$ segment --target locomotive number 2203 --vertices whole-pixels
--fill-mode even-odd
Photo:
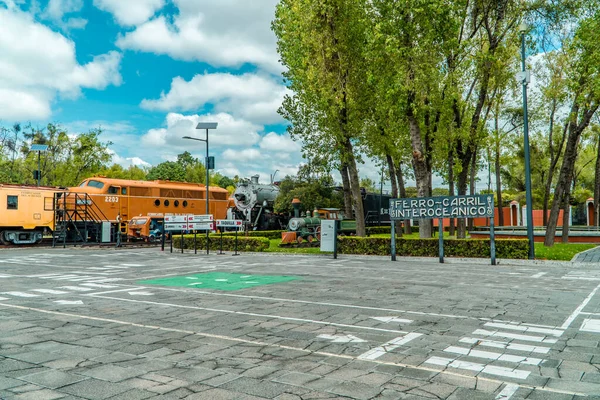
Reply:
[[[117,203],[119,199],[118,198],[117,196],[106,196],[105,198],[105,202],[110,203]]]

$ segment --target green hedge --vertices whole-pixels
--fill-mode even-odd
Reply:
[[[386,255],[391,254],[391,241],[387,238],[372,238],[350,237],[339,237],[338,246],[338,252],[345,254]],[[490,240],[473,239],[455,240],[444,240],[444,256],[452,257],[485,258],[490,257]],[[397,238],[396,243],[397,256],[412,256],[435,257],[439,255],[438,239],[407,239]],[[528,259],[528,240],[496,240],[496,257],[508,259]]]
[[[367,227],[366,229],[367,235],[376,234],[387,234],[391,233],[391,227],[389,226],[375,226],[373,227]],[[411,226],[411,232],[416,234],[419,230],[418,226]]]
[[[242,231],[238,232],[238,237],[246,236],[249,237],[264,237],[270,239],[281,239],[283,230],[271,230],[269,231],[248,231],[246,232]],[[226,231],[222,233],[225,236],[235,235],[235,232],[231,231]]]
[[[269,247],[270,243],[269,239],[262,237],[245,237],[238,234],[237,251],[254,252],[261,252],[267,250]],[[235,236],[223,235],[222,247],[224,251],[235,251]],[[220,234],[211,234],[209,237],[209,249],[214,250],[220,250],[221,246],[221,238]],[[184,235],[184,249],[194,249],[194,235]],[[198,234],[196,238],[196,247],[201,250],[206,248],[206,235]],[[181,242],[181,238],[178,234],[173,237],[173,247],[180,249]]]

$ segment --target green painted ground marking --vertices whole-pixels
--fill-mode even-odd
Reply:
[[[220,272],[211,272],[198,274],[172,277],[150,280],[138,281],[137,284],[170,286],[220,290],[231,291],[239,290],[252,287],[285,282],[301,279],[300,277],[290,276],[252,275],[237,274]]]

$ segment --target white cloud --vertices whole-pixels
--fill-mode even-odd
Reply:
[[[178,110],[187,111],[199,109],[210,103],[217,112],[226,112],[253,122],[266,124],[282,122],[282,118],[277,113],[288,90],[284,85],[278,83],[273,79],[250,73],[235,75],[228,73],[216,73],[210,74],[197,75],[189,82],[180,77],[172,79],[171,87],[168,93],[161,93],[160,99],[154,100],[143,99],[141,107],[151,110],[174,111]]]
[[[259,183],[270,184],[270,178],[272,174],[275,174],[275,181],[281,180],[288,175],[293,176],[297,175],[300,164],[282,163],[265,163],[265,159],[259,160],[251,160],[255,163],[250,163],[247,161],[228,161],[218,158],[216,164],[218,171],[222,174],[231,177],[238,176],[242,178],[248,178],[254,175],[259,175]]]
[[[93,2],[94,6],[104,11],[110,12],[115,18],[120,25],[129,26],[141,24],[147,21],[159,10],[165,5],[165,0],[94,0]]]
[[[223,152],[222,156],[225,160],[241,162],[251,161],[255,160],[260,160],[264,158],[258,149],[251,148],[240,150],[227,149]]]
[[[250,1],[246,0],[173,0],[179,11],[173,18],[172,22],[162,15],[136,27],[134,31],[127,33],[116,41],[120,48],[168,55],[179,60],[206,62],[214,66],[225,67],[239,67],[245,63],[250,63],[277,74],[283,69],[278,60],[275,36],[269,26],[274,17],[274,12],[277,0]]]
[[[52,19],[57,20],[61,20],[65,14],[76,12],[80,11],[83,7],[83,0],[49,0],[48,4],[45,10],[45,14]]]
[[[33,90],[25,91],[7,88],[0,88],[0,119],[6,119],[16,121],[30,118],[33,116],[44,118],[50,115],[51,113],[49,96],[45,93]]]
[[[288,134],[280,135],[274,132],[270,132],[265,136],[262,139],[260,143],[260,148],[264,150],[285,153],[300,152],[301,148],[300,144],[292,140]]]
[[[64,16],[71,13],[80,12],[84,5],[83,0],[50,0],[41,16],[43,19],[48,19],[58,26],[62,30],[67,32],[73,29],[84,29],[88,22],[86,19],[78,17],[72,17],[64,19]]]
[[[118,164],[125,168],[128,168],[132,166],[136,166],[144,168],[145,167],[151,167],[151,164],[145,161],[138,157],[123,157],[118,154],[112,149],[108,149],[108,153],[111,155],[111,159],[112,163]]]
[[[189,136],[204,139],[206,135],[204,131],[195,129],[199,122],[218,122],[218,128],[215,130],[209,130],[209,144],[211,149],[214,146],[251,146],[257,143],[260,139],[259,133],[263,128],[248,121],[234,119],[231,115],[224,113],[214,114],[185,116],[181,114],[173,113],[169,113],[166,118],[166,128],[152,129],[142,136],[141,141],[145,146],[168,147],[184,150],[197,147],[204,148],[204,143],[192,143],[190,140],[182,139],[183,136]]]
[[[17,4],[21,4],[22,2],[23,1],[15,0],[0,0],[0,4],[5,4],[8,9],[11,10],[15,9],[17,8]]]
[[[78,63],[75,56],[75,44],[64,36],[35,21],[29,14],[16,10],[0,9],[0,84],[2,91],[13,96],[0,100],[3,103],[11,102],[0,107],[0,119],[14,120],[19,119],[32,119],[37,120],[49,118],[51,111],[51,103],[57,95],[74,98],[80,95],[82,88],[103,89],[110,85],[120,85],[121,81],[119,70],[121,54],[113,51],[103,55],[95,56],[93,60],[84,65]]]

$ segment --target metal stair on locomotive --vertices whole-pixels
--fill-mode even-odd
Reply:
[[[102,226],[103,222],[109,220],[106,216],[87,193],[72,193],[55,193],[55,227],[53,233],[53,246],[59,243],[83,243],[94,242],[99,243],[102,238]],[[122,228],[117,225],[117,230]]]

